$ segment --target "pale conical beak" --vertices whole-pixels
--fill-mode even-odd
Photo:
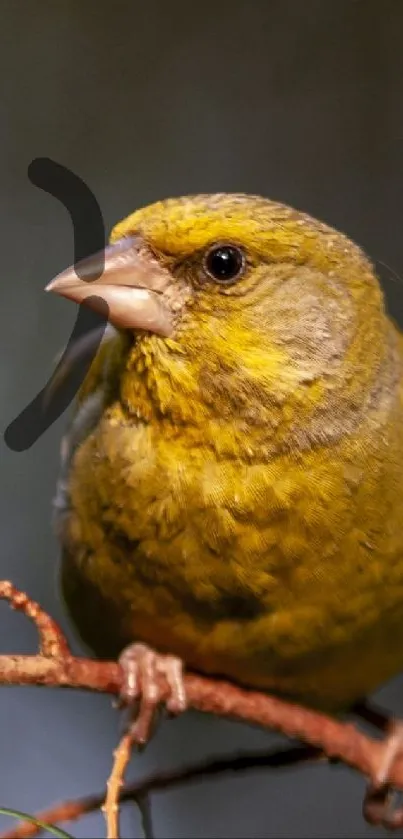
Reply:
[[[164,299],[164,293],[173,283],[172,275],[146,250],[139,236],[127,237],[70,267],[55,277],[46,287],[45,291],[51,291],[79,303],[83,303],[103,314],[105,313],[105,302],[108,308],[108,320],[115,326],[119,328],[147,330],[168,337],[173,332],[173,314],[171,308]]]

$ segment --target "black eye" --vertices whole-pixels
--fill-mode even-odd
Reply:
[[[245,258],[242,250],[235,246],[223,244],[213,246],[206,255],[205,260],[205,270],[215,281],[223,284],[232,282],[240,276],[244,269],[245,263]]]

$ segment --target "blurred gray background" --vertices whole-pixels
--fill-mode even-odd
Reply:
[[[1,170],[1,308],[0,410],[2,431],[48,381],[57,352],[65,346],[77,315],[73,305],[42,293],[45,284],[74,258],[70,219],[60,203],[28,182],[27,167],[33,158],[47,156],[72,169],[91,187],[101,204],[107,228],[137,207],[162,197],[200,191],[254,191],[299,207],[346,231],[377,260],[391,311],[403,325],[403,107],[403,4],[397,0],[234,0],[111,2],[0,0]],[[156,837],[381,837],[383,832],[366,827],[360,815],[364,781],[346,769],[314,767],[224,778],[153,796],[152,806]],[[108,698],[70,692],[22,688],[0,688],[0,804],[32,811],[56,800],[102,789],[110,768],[112,751],[118,735],[118,718]],[[18,455],[1,442],[1,575],[27,591],[68,628],[56,587],[57,545],[51,529],[50,508],[58,467],[59,440],[67,417],[63,417],[29,450]],[[249,748],[269,747],[274,737],[248,727],[190,714],[181,720],[164,724],[145,754],[132,760],[131,777],[182,764],[185,760]],[[0,652],[34,651],[36,638],[26,619],[0,607]],[[385,707],[403,715],[403,682],[400,677],[378,694]],[[103,818],[96,814],[71,827],[74,836],[104,835]],[[130,805],[124,818],[124,837],[141,836],[136,808]]]

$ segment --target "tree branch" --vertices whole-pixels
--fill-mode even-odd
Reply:
[[[352,724],[260,692],[247,690],[225,681],[187,673],[184,680],[189,707],[196,710],[250,723],[281,732],[291,738],[297,738],[324,753],[327,758],[340,760],[369,778],[373,778],[384,754],[384,743],[364,735]],[[118,695],[122,684],[122,673],[119,665],[114,662],[107,662],[72,656],[66,640],[53,620],[43,612],[39,605],[17,590],[8,582],[0,582],[0,598],[7,599],[12,607],[21,610],[34,621],[38,629],[40,640],[40,654],[31,656],[7,655],[0,656],[0,685],[36,685],[84,689]],[[387,784],[398,789],[403,789],[403,757],[398,755],[390,770]],[[401,813],[387,824],[396,827],[403,823],[403,817]]]
[[[129,784],[120,790],[118,800],[120,804],[132,801],[137,802],[152,793],[191,784],[205,778],[248,770],[252,768],[256,770],[282,768],[317,762],[325,759],[323,753],[313,747],[301,745],[274,750],[268,753],[258,752],[239,754],[187,766],[180,769],[152,775],[140,781]],[[42,823],[55,824],[76,821],[82,817],[103,808],[106,796],[106,789],[101,793],[87,796],[74,800],[64,801],[37,813],[35,817]],[[29,839],[40,834],[43,830],[34,823],[25,821],[1,834],[1,839]]]

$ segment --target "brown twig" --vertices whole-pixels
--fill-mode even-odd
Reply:
[[[228,682],[189,673],[184,678],[188,706],[197,710],[262,726],[301,740],[310,745],[322,750],[328,758],[337,759],[372,779],[384,753],[384,744],[363,734],[353,725],[292,703],[255,691],[249,691]],[[18,591],[7,581],[0,585],[0,597],[8,599],[13,607],[22,609],[38,626],[41,643],[41,653],[33,656],[0,655],[0,684],[18,685],[29,684],[87,689],[118,695],[123,681],[120,665],[114,662],[102,662],[72,656],[66,641],[55,623],[26,595]],[[388,784],[403,790],[403,757],[398,755],[391,768],[388,779]]]
[[[124,733],[119,744],[114,753],[114,760],[112,770],[107,783],[107,789],[105,802],[102,808],[105,816],[107,828],[107,839],[118,839],[119,835],[119,804],[125,773],[130,760],[133,744],[133,734],[131,729]]]
[[[383,743],[365,735],[353,725],[266,694],[246,690],[231,683],[188,673],[184,678],[189,708],[254,724],[281,732],[290,737],[300,739],[323,750],[330,758],[337,758],[368,777],[373,775],[378,764],[383,750]],[[120,666],[113,662],[103,662],[69,656],[65,659],[45,660],[40,656],[28,656],[2,655],[0,659],[0,684],[17,685],[40,685],[86,689],[118,695],[121,683]],[[403,788],[403,758],[398,757],[390,773],[390,783]]]
[[[70,652],[67,642],[57,623],[41,608],[39,604],[30,598],[23,592],[16,589],[10,581],[0,581],[0,599],[6,599],[12,608],[23,612],[27,617],[33,621],[37,629],[39,637],[39,650],[41,655],[46,658],[62,658],[68,656]]]
[[[321,751],[309,746],[300,745],[277,749],[269,753],[257,752],[246,753],[199,763],[176,770],[153,775],[143,780],[129,784],[119,790],[118,803],[137,801],[153,793],[197,782],[207,777],[245,771],[249,769],[260,770],[271,768],[282,768],[317,762],[326,759]],[[98,810],[103,806],[106,795],[105,791],[99,794],[86,796],[76,800],[66,801],[39,812],[35,816],[40,822],[48,824],[59,824],[78,820],[82,817]],[[34,823],[24,821],[0,834],[0,839],[28,839],[39,835],[43,830]]]

